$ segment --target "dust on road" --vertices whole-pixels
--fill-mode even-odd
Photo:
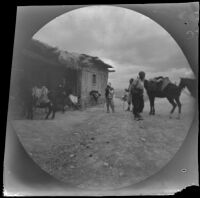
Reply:
[[[119,99],[115,99],[116,113],[106,113],[105,107],[101,105],[81,111],[69,111],[64,114],[58,113],[55,120],[18,120],[12,121],[12,125],[25,149],[38,164],[46,171],[58,179],[77,187],[94,189],[98,188],[103,189],[118,188],[139,182],[160,170],[174,155],[177,152],[186,136],[193,118],[192,100],[185,99],[183,107],[183,114],[181,120],[173,119],[169,119],[168,114],[171,107],[166,101],[160,100],[156,103],[157,115],[153,116],[148,116],[149,104],[146,103],[143,115],[145,120],[140,122],[134,121],[132,113],[123,111],[123,104]]]

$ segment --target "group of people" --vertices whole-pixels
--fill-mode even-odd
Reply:
[[[66,101],[69,103],[70,101],[70,105],[77,105],[79,101],[77,100],[79,99],[78,97],[73,95],[71,90],[66,89],[66,84],[65,79],[61,79],[63,80],[59,83],[58,84],[55,89],[51,91],[54,95],[56,99],[56,102],[60,104],[65,105]],[[50,102],[49,95],[50,92],[46,86],[42,86],[40,83],[32,88],[32,97],[35,99],[36,103],[36,104],[34,105],[39,106],[42,104]],[[67,98],[71,101],[66,100]]]
[[[129,86],[127,90],[128,94],[128,100],[127,98],[128,106],[127,111],[131,111],[130,110],[131,103],[133,105],[133,109],[134,119],[138,121],[143,119],[141,115],[140,115],[143,110],[144,106],[144,100],[143,96],[144,92],[144,88],[145,72],[141,71],[140,71],[136,80],[135,81],[132,77],[129,82]],[[109,82],[105,90],[105,94],[107,111],[109,113],[111,107],[112,112],[114,113],[115,111],[113,98],[114,96],[114,89],[111,85]]]

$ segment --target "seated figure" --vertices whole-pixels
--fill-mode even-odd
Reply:
[[[97,90],[92,90],[91,92],[90,90],[89,96],[90,94],[91,98],[93,98],[95,102],[96,103],[97,103],[99,98],[101,95]]]

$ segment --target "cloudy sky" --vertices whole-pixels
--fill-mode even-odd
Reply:
[[[87,54],[93,56],[97,56],[105,62],[112,65],[116,71],[116,72],[109,74],[109,80],[115,88],[122,88],[126,87],[130,78],[136,78],[139,71],[142,70],[146,72],[146,79],[162,75],[163,76],[167,76],[173,81],[179,82],[179,77],[192,77],[193,75],[188,63],[180,48],[171,36],[159,25],[148,17],[128,9],[111,6],[91,6],[71,11],[56,18],[47,24],[32,37],[48,44],[68,51]]]

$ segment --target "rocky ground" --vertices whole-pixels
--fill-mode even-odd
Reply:
[[[109,189],[121,187],[136,183],[154,174],[167,164],[180,147],[186,136],[192,121],[194,108],[193,107],[194,100],[190,96],[184,95],[181,99],[183,104],[182,109],[182,116],[180,120],[175,119],[175,115],[171,120],[168,116],[171,106],[166,99],[157,99],[155,104],[156,108],[156,116],[148,116],[150,102],[146,101],[143,115],[144,121],[134,121],[132,113],[123,110],[123,103],[119,99],[115,98],[116,113],[106,113],[104,104],[90,108],[83,111],[68,111],[63,114],[57,112],[55,120],[16,120],[12,121],[12,125],[25,149],[37,164],[46,171],[58,179],[75,186],[83,188],[96,189],[102,188]]]

